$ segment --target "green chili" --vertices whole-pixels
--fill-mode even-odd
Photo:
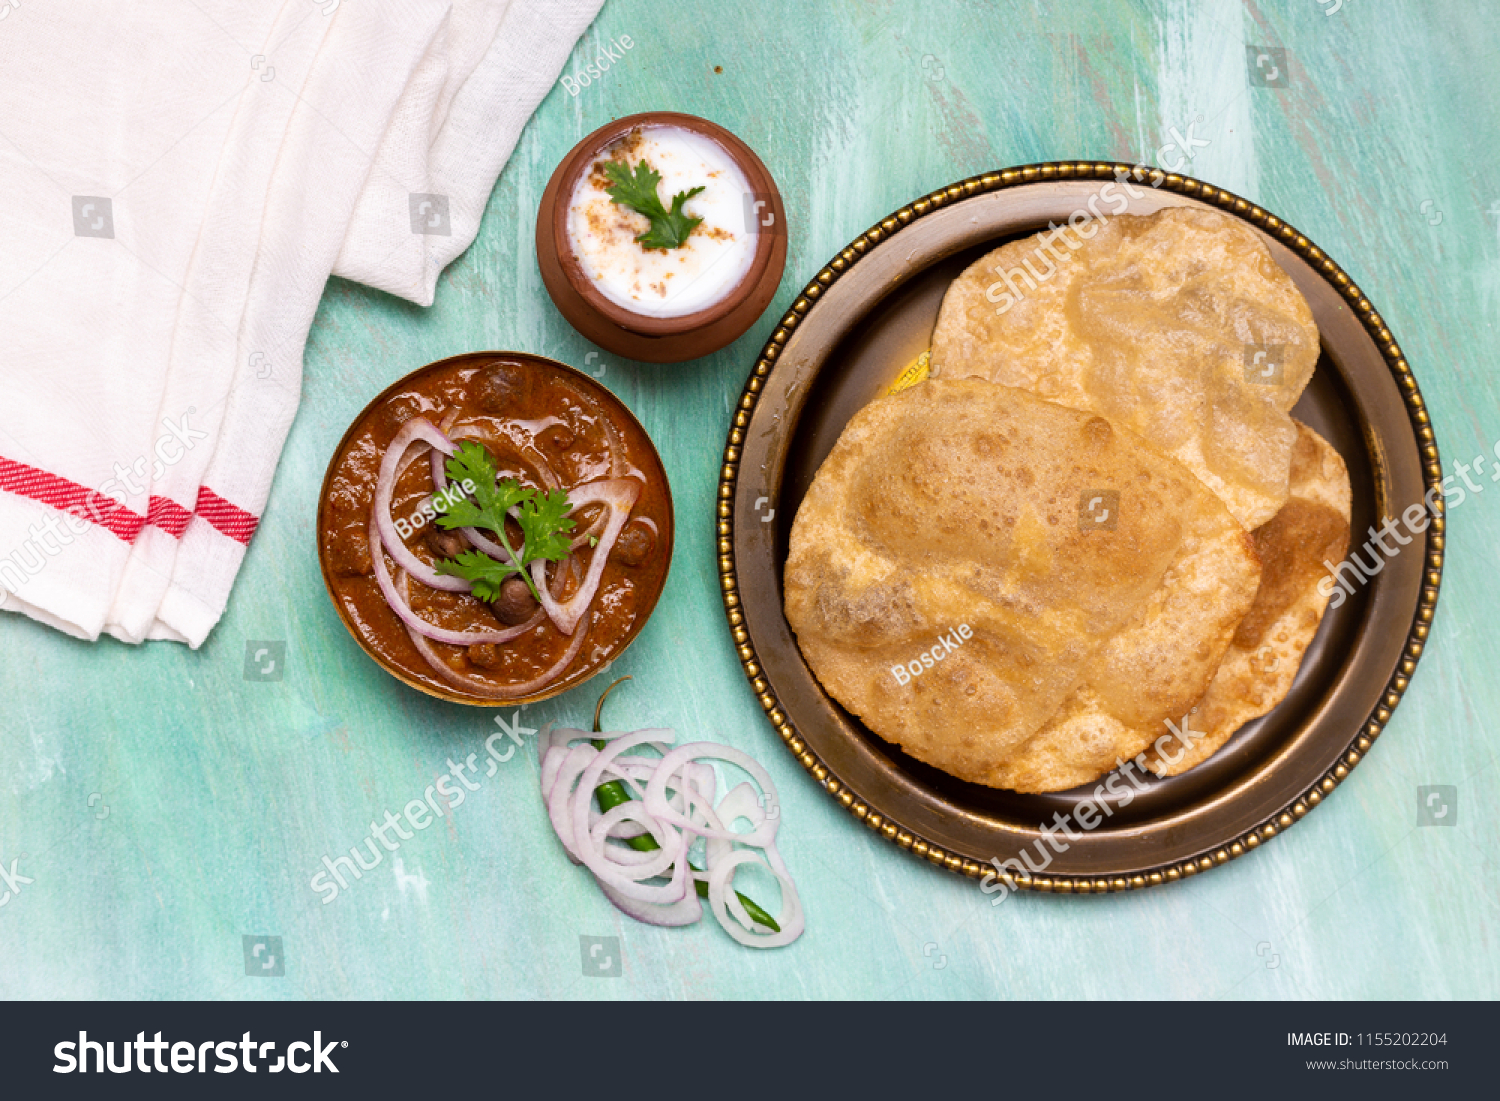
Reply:
[[[595,792],[596,801],[601,812],[605,812],[633,799],[623,781],[610,781],[599,786]],[[781,928],[774,919],[741,892],[735,891],[747,914],[753,921],[779,933]],[[608,686],[601,695],[596,706],[592,729],[596,734],[601,732],[601,717],[604,701],[617,685],[632,678],[628,675],[619,678]],[[639,851],[654,851],[661,847],[648,832],[625,840],[627,844]],[[707,898],[709,893],[707,881],[695,880],[696,891],[700,898]],[[606,748],[607,740],[595,739],[591,743],[600,751]],[[701,872],[696,866],[688,863],[692,871]]]
[[[602,813],[633,799],[622,781],[611,781],[600,786],[595,790],[596,801]],[[602,709],[606,698],[617,685],[632,678],[628,675],[619,678],[606,687],[598,701],[593,721],[592,732],[600,734]],[[639,851],[653,851],[660,847],[648,832],[626,840],[628,845]],[[598,750],[603,751],[608,743],[602,739],[593,739],[592,744]]]

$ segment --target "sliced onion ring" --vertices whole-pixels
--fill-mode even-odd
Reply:
[[[627,897],[605,883],[596,879],[601,890],[613,905],[628,916],[643,923],[666,927],[679,927],[697,923],[702,918],[702,904],[695,890],[689,891],[684,898],[675,903],[664,905],[642,902]]]
[[[448,683],[483,698],[514,699],[533,694],[551,685],[566,671],[578,654],[588,630],[588,622],[590,617],[586,616],[565,652],[553,666],[532,680],[513,685],[497,686],[454,670],[441,660],[428,640],[410,626],[403,624],[416,649],[438,675]],[[407,576],[404,571],[398,571],[396,578],[396,590],[407,603]]]
[[[540,624],[545,614],[541,608],[526,622],[518,626],[488,631],[456,631],[439,627],[421,618],[397,589],[387,569],[376,522],[372,519],[368,538],[371,558],[378,587],[390,608],[408,628],[433,641],[462,646],[477,644],[503,644],[523,635]]]
[[[800,900],[795,887],[775,847],[766,848],[766,859],[748,849],[737,850],[716,861],[709,875],[709,903],[716,917],[731,937],[746,946],[760,948],[781,947],[798,938],[804,930],[804,919]],[[734,870],[744,863],[757,863],[772,873],[779,881],[782,893],[781,915],[775,918],[781,929],[779,933],[754,933],[728,921],[726,898],[730,891]]]
[[[471,590],[470,583],[460,578],[441,574],[413,554],[400,538],[390,513],[398,467],[408,447],[421,440],[447,456],[453,453],[455,445],[424,417],[414,416],[403,424],[383,456],[377,480],[372,509],[372,516],[388,553],[405,572],[430,587],[446,591],[467,592]]]
[[[733,748],[705,742],[669,749],[676,737],[669,731],[644,730],[625,734],[558,729],[542,745],[542,785],[553,828],[575,862],[581,857],[610,902],[633,919],[661,926],[688,925],[702,918],[696,884],[706,884],[714,917],[736,941],[753,948],[777,947],[793,942],[806,928],[800,899],[775,843],[757,843],[774,836],[779,817],[775,786],[757,763]],[[779,932],[755,922],[732,886],[735,868],[750,862],[762,865],[780,881],[782,898]],[[697,757],[726,760],[750,772],[755,782],[740,782],[714,806],[717,778],[713,768]],[[641,796],[600,813],[594,806],[599,784],[619,779]],[[658,849],[643,851],[622,844],[625,822],[636,821],[657,843]],[[704,871],[688,867],[688,859],[699,838],[704,838]],[[740,818],[750,822],[750,833],[736,833],[732,827]],[[663,753],[659,760],[632,751],[646,749]],[[671,813],[664,816],[652,808],[663,802]],[[670,881],[651,883],[666,875],[670,864]]]
[[[668,904],[679,901],[687,892],[686,844],[646,811],[645,805],[635,800],[618,808],[634,813],[635,819],[648,828],[658,845],[661,859],[626,869],[608,858],[605,845],[594,843],[587,830],[588,813],[603,772],[613,759],[625,750],[652,740],[671,742],[676,737],[669,731],[643,730],[614,739],[592,759],[580,778],[573,796],[571,826],[577,853],[598,879],[608,883],[625,896],[639,901]],[[664,872],[670,866],[674,870],[666,885],[654,886],[641,881]]]
[[[744,781],[731,790],[720,802],[716,810],[723,828],[730,830],[737,819],[746,818],[754,830],[765,820],[766,811],[752,784]],[[743,905],[737,892],[726,892],[726,901],[729,911],[746,931],[753,931],[757,926]],[[734,849],[730,842],[710,839],[706,844],[714,848],[707,861],[709,867],[716,867],[720,859]],[[701,878],[709,879],[706,872]]]
[[[579,864],[570,815],[571,809],[570,797],[579,777],[597,752],[593,746],[585,744],[572,747],[554,747],[550,754],[558,762],[552,771],[552,781],[547,790],[546,799],[549,818],[558,837],[573,862]]]
[[[779,806],[775,785],[764,768],[752,758],[737,749],[716,743],[698,742],[679,746],[664,757],[646,792],[645,803],[651,814],[679,828],[697,829],[669,806],[665,796],[665,788],[674,773],[687,763],[702,758],[725,760],[741,768],[753,778],[770,801],[770,805],[760,826],[748,834],[737,834],[725,828],[721,830],[696,830],[701,836],[763,848],[770,846],[774,841],[779,823],[779,812],[773,815],[770,810]]]
[[[567,602],[558,603],[545,588],[545,561],[539,560],[532,563],[533,578],[542,594],[542,603],[553,623],[563,634],[571,634],[596,595],[608,556],[641,492],[641,483],[632,478],[602,480],[569,489],[568,495],[574,511],[585,504],[602,503],[609,507],[609,519],[594,551],[583,584]]]
[[[528,461],[532,464],[544,488],[550,490],[562,488],[561,481],[548,462],[544,453],[534,443],[528,447],[522,444],[519,450],[535,452],[534,457],[528,457]],[[494,437],[477,424],[471,423],[457,426],[448,433],[452,440],[471,439],[486,445],[494,446]],[[507,442],[513,447],[517,446],[513,440]]]

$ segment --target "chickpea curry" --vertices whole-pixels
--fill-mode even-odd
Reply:
[[[479,355],[443,361],[404,380],[371,405],[347,434],[327,480],[318,531],[329,585],[352,634],[408,682],[469,702],[542,698],[577,683],[623,650],[647,618],[665,582],[672,550],[672,506],[665,473],[646,433],[614,397],[587,377],[541,357]]]

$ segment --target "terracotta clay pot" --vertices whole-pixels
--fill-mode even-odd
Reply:
[[[558,309],[574,328],[602,348],[624,357],[651,362],[677,362],[710,354],[737,339],[760,317],[774,296],[784,269],[787,247],[785,214],[781,196],[769,171],[753,151],[730,132],[707,120],[676,112],[648,112],[622,118],[598,129],[580,142],[558,166],[547,185],[538,212],[536,242],[539,266],[546,288]],[[641,315],[605,297],[586,276],[572,248],[567,226],[569,202],[581,177],[597,161],[604,150],[639,127],[671,126],[707,137],[728,152],[750,185],[751,194],[746,201],[747,222],[753,214],[759,227],[754,257],[743,279],[721,299],[701,311],[666,319]]]

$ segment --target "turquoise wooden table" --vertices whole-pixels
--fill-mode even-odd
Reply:
[[[303,403],[228,612],[202,649],[81,643],[13,616],[0,620],[0,867],[25,879],[0,910],[0,993],[8,997],[219,998],[1412,998],[1491,997],[1500,991],[1500,833],[1494,569],[1500,533],[1500,484],[1450,502],[1451,539],[1436,625],[1411,689],[1369,757],[1320,809],[1261,850],[1187,883],[1101,898],[1016,895],[994,908],[975,884],[904,854],[857,824],[805,775],[774,737],[737,663],[719,598],[711,512],[730,409],[763,341],[800,286],[841,246],[890,211],[943,184],[1007,164],[1077,158],[1157,162],[1229,188],[1287,218],[1333,255],[1370,294],[1400,340],[1423,385],[1449,472],[1500,441],[1496,352],[1500,267],[1500,14],[1492,0],[1069,0],[829,0],[690,5],[610,0],[566,71],[575,73],[605,42],[628,34],[634,46],[589,88],[555,87],[530,124],[495,190],[477,243],[446,272],[427,311],[342,281],[329,284],[307,348]],[[589,368],[630,405],[661,448],[674,490],[680,529],[670,582],[653,620],[616,669],[636,678],[610,701],[615,725],[661,725],[744,748],[768,764],[783,790],[782,849],[803,893],[809,931],[790,949],[759,953],[736,946],[715,924],[661,931],[624,920],[559,852],[542,811],[531,744],[477,783],[464,804],[327,903],[308,885],[326,857],[348,852],[388,810],[395,814],[505,722],[587,721],[591,689],[513,713],[446,706],[399,685],[357,651],[322,590],[312,533],[321,477],[342,430],[373,393],[415,366],[466,350],[525,348]],[[769,313],[736,345],[702,362],[658,368],[602,355],[564,323],[544,294],[532,246],[535,209],[551,169],[578,138],[612,117],[652,108],[682,109],[727,125],[759,151],[784,190],[792,231],[786,277]],[[1434,825],[1418,825],[1425,786],[1441,786]],[[584,937],[612,938],[590,961]]]

